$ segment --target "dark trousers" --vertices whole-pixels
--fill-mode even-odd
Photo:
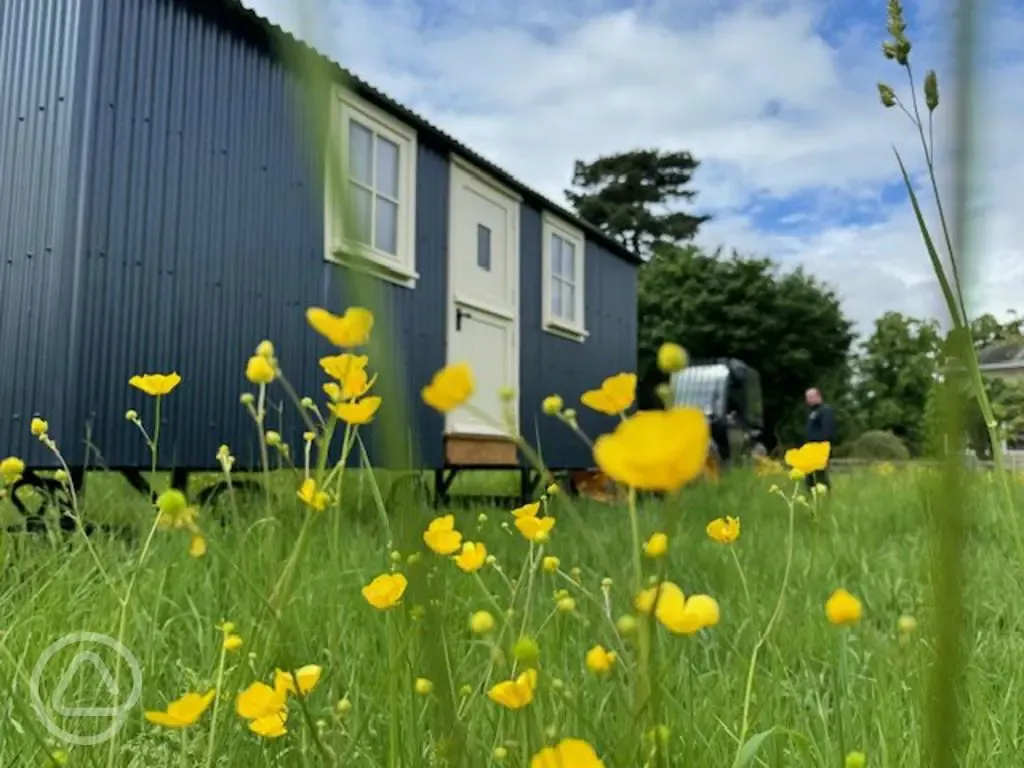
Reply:
[[[808,474],[805,478],[805,482],[808,489],[812,489],[816,485],[820,484],[831,490],[830,478],[828,472],[828,466],[823,470],[822,470]]]

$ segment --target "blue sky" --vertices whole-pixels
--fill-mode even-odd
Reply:
[[[652,0],[305,0],[317,23],[305,24],[294,0],[244,0],[250,5],[560,203],[575,160],[642,146],[690,150],[702,163],[695,177],[696,209],[714,216],[699,236],[701,244],[770,256],[784,267],[801,265],[834,287],[861,330],[886,309],[926,316],[940,311],[938,292],[899,181],[892,146],[897,145],[918,179],[924,163],[906,116],[880,106],[875,83],[882,79],[906,94],[905,74],[879,53],[885,34],[885,0],[711,0],[701,3]],[[1018,137],[1024,133],[1024,0],[989,0],[980,110],[982,155],[977,189],[975,278],[968,298],[973,311],[1024,311],[1024,219],[1017,211],[1018,190],[1024,185],[1024,158]],[[938,69],[943,100],[935,122],[937,139],[948,138],[950,5],[905,2],[919,78],[928,67]]]

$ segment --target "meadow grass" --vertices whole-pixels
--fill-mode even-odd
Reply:
[[[304,510],[294,495],[294,478],[281,483],[271,508],[248,500],[202,512],[210,552],[196,560],[176,532],[159,532],[138,583],[124,638],[144,670],[142,698],[121,729],[115,766],[205,765],[213,710],[181,733],[152,726],[142,716],[182,694],[216,687],[222,636],[216,625],[229,619],[245,645],[227,654],[212,765],[441,766],[453,736],[464,740],[464,766],[495,765],[494,747],[505,748],[504,765],[525,766],[543,743],[571,735],[593,743],[607,766],[644,766],[653,742],[667,740],[653,766],[730,766],[736,755],[751,650],[777,602],[786,562],[789,509],[769,485],[794,486],[784,475],[768,478],[737,470],[718,483],[699,483],[672,500],[640,507],[642,535],[665,530],[671,539],[667,557],[644,562],[646,576],[663,572],[686,591],[712,594],[722,607],[720,624],[688,637],[657,630],[654,680],[661,733],[643,733],[632,712],[633,636],[620,636],[614,622],[632,609],[629,518],[623,508],[578,501],[578,517],[561,508],[568,500],[554,497],[558,524],[543,553],[518,535],[508,511],[469,505],[452,511],[466,539],[484,542],[496,559],[475,577],[425,548],[420,535],[435,512],[411,494],[393,493],[388,518],[410,586],[401,605],[386,613],[371,608],[359,591],[393,560],[366,482],[349,481],[345,502],[316,521],[279,621],[272,620],[265,601],[301,527]],[[845,752],[864,751],[871,767],[921,764],[926,683],[930,663],[933,475],[912,469],[885,476],[867,469],[837,476],[834,491],[815,516],[807,506],[796,506],[793,567],[780,620],[759,657],[752,687],[749,734],[778,729],[763,743],[755,765],[842,766]],[[73,630],[115,633],[119,603],[81,540],[9,535],[5,543],[0,610],[0,682],[9,687],[0,724],[0,761],[5,765],[45,765],[45,744],[68,751],[71,765],[107,765],[107,745],[70,748],[51,739],[29,704],[28,678],[43,648]],[[1024,648],[1013,548],[988,474],[970,480],[965,680],[962,687],[963,765],[1018,766],[1024,698],[1019,690]],[[255,680],[271,681],[275,667],[292,670],[306,664],[320,664],[323,676],[305,701],[292,705],[286,736],[261,741],[234,711],[234,696]],[[514,713],[486,697],[487,688],[512,674],[513,646],[526,613],[524,561],[535,563],[527,629],[539,646],[540,681],[533,704]],[[115,482],[91,479],[84,515],[135,520],[143,535],[152,518],[145,502]],[[827,622],[823,603],[840,586],[863,600],[863,620],[844,630]],[[109,576],[130,565],[139,546],[99,537],[93,545]],[[106,694],[98,677],[82,671],[64,697],[84,705],[101,705]],[[710,519],[739,515],[743,533],[732,546],[713,542],[703,532]],[[608,676],[588,671],[584,653],[597,643],[621,655]],[[45,698],[57,685],[73,647],[46,666],[40,687]],[[471,613],[488,609],[499,622],[493,635],[475,636],[467,626]],[[510,591],[509,580],[521,585],[510,632],[502,632]],[[559,611],[554,594],[562,588],[574,599],[574,610]],[[916,617],[917,631],[901,635],[896,622],[903,614]],[[558,556],[558,573],[543,570],[540,556]],[[63,719],[68,731],[87,733],[90,723]],[[428,696],[415,692],[418,677],[434,684]],[[742,567],[749,598],[729,547]]]

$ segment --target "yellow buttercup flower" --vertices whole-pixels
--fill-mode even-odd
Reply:
[[[862,613],[862,607],[860,601],[845,589],[839,588],[828,599],[825,606],[826,616],[831,623],[838,626],[851,625],[860,620]]]
[[[30,423],[30,431],[33,436],[37,437],[41,437],[47,434],[49,429],[48,422],[43,419],[38,417],[33,417]]]
[[[25,470],[26,466],[23,460],[17,457],[11,456],[0,461],[0,475],[6,484],[12,485],[18,481],[22,476]]]
[[[580,739],[568,738],[562,740],[556,745],[543,748],[531,759],[530,768],[604,768],[604,764],[600,759],[592,746],[587,742]]]
[[[587,391],[581,397],[581,403],[594,410],[609,415],[617,415],[628,409],[633,403],[635,399],[637,376],[632,373],[620,373],[603,380],[600,389]]]
[[[372,387],[376,379],[376,373],[371,379],[366,370],[368,356],[359,356],[343,353],[343,354],[321,358],[320,363],[325,372],[334,380],[324,385],[324,390],[333,402],[356,399],[366,394]]]
[[[485,563],[487,556],[486,546],[481,542],[464,542],[461,553],[455,556],[454,560],[457,566],[465,572],[472,573],[482,568]]]
[[[828,464],[830,453],[830,443],[826,442],[805,443],[799,448],[787,450],[784,459],[788,466],[805,476],[814,472],[824,470]]]
[[[720,617],[719,606],[713,598],[702,594],[694,595],[687,599],[681,589],[674,582],[667,581],[660,583],[660,592],[657,586],[646,589],[637,596],[635,606],[642,613],[650,613],[653,606],[658,621],[670,631],[676,634],[691,635],[702,629],[712,627],[718,624]],[[658,605],[654,606],[656,596]]]
[[[512,510],[512,513],[515,518],[528,517],[532,517],[537,516],[540,510],[541,504],[540,502],[531,502]]]
[[[297,496],[305,505],[318,512],[324,511],[330,503],[330,496],[324,491],[318,490],[315,479],[311,478],[306,478],[297,492]]]
[[[513,680],[503,681],[493,686],[487,694],[491,700],[509,709],[516,710],[521,709],[532,702],[537,680],[537,671],[531,668]]]
[[[333,403],[329,406],[331,410],[341,421],[353,426],[364,425],[371,421],[381,405],[382,398],[378,396],[368,396],[356,401]]]
[[[475,386],[472,370],[468,363],[461,362],[449,365],[436,373],[429,384],[421,390],[422,399],[429,406],[442,413],[446,413],[466,403],[473,394]]]
[[[305,696],[313,690],[321,677],[322,671],[321,667],[317,665],[305,665],[296,670],[294,674],[279,669],[275,669],[275,689],[282,689],[288,693]]]
[[[239,635],[231,633],[226,633],[222,645],[225,651],[235,651],[242,647],[243,641]]]
[[[616,661],[617,657],[615,653],[607,651],[602,645],[596,645],[587,652],[585,658],[586,665],[590,671],[596,674],[607,674],[612,668]]]
[[[547,540],[556,522],[554,517],[548,516],[542,518],[535,516],[524,515],[516,518],[515,522],[515,526],[520,533],[529,541],[539,543]]]
[[[195,558],[201,558],[207,553],[207,543],[205,537],[199,533],[195,533],[190,537],[189,555]]]
[[[675,408],[670,410],[642,411],[622,421],[613,432],[599,437],[594,446],[594,457],[600,469],[612,479],[639,490],[660,491],[676,491],[702,474],[710,438],[707,420],[701,411],[691,408]]]
[[[550,573],[556,573],[560,565],[560,559],[554,556],[547,556],[543,558],[542,565],[544,571]]]
[[[450,555],[458,551],[462,543],[462,534],[455,529],[454,515],[446,515],[432,520],[423,535],[423,540],[431,550],[440,555]]]
[[[408,582],[405,576],[399,572],[390,574],[383,574],[377,577],[369,584],[362,588],[362,594],[369,604],[379,610],[385,610],[394,606],[400,601],[407,587]]]
[[[310,326],[332,344],[342,348],[353,348],[367,344],[374,324],[373,313],[363,307],[349,307],[342,316],[337,316],[322,308],[315,307],[307,310],[306,317]]]
[[[251,383],[258,384],[266,384],[270,383],[274,380],[276,373],[270,358],[263,355],[258,354],[251,357],[248,361],[245,373],[246,377]]]
[[[153,397],[167,396],[179,385],[182,379],[178,373],[173,372],[169,374],[148,374],[131,376],[129,384],[143,392],[147,395]]]
[[[238,715],[249,721],[249,730],[265,738],[276,738],[286,733],[287,711],[287,690],[278,684],[273,688],[260,681],[256,681],[247,688],[238,694],[236,701],[236,711]]]
[[[644,545],[644,552],[650,558],[659,558],[666,554],[668,547],[668,538],[666,534],[659,532],[653,534]]]
[[[216,692],[212,690],[204,694],[187,693],[178,699],[169,703],[165,711],[147,711],[143,714],[148,722],[165,727],[178,729],[190,726],[196,723],[212,702]]]
[[[326,375],[339,382],[345,382],[355,371],[365,371],[369,358],[365,355],[357,355],[349,353],[343,353],[335,355],[327,356],[320,358],[319,362]]]
[[[718,543],[727,544],[734,542],[740,536],[740,523],[739,518],[727,517],[723,518],[719,518],[712,521],[707,525],[706,530],[707,536]]]

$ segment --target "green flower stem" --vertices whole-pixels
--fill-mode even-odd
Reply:
[[[224,670],[227,650],[222,639],[215,690],[215,694],[208,745],[206,763],[206,768],[211,768],[213,764],[217,730],[218,716],[223,689]]]
[[[321,514],[311,509],[307,511],[302,527],[284,568],[271,594],[269,601],[278,611],[283,604],[287,593],[291,584],[297,564],[304,550],[312,522]],[[322,444],[315,475],[317,488],[321,488],[327,460],[330,443],[337,423],[337,418],[332,416]],[[349,436],[350,432],[347,428],[343,440],[342,455],[338,466],[344,467],[347,461],[350,444]]]
[[[846,665],[847,647],[846,629],[841,629],[838,634],[838,660],[835,678],[835,707],[836,729],[839,745],[839,768],[844,768],[845,762],[846,748],[843,721],[842,705],[844,688],[846,684],[847,674]]]
[[[129,605],[140,573],[147,557],[157,530],[161,512],[157,510],[138,560],[135,565],[123,599],[120,601],[117,638],[118,645],[124,645]],[[162,396],[157,396],[155,406],[155,422],[153,439],[150,444],[151,456],[151,476],[155,476],[158,462],[158,444],[159,446]],[[115,764],[118,741],[118,733],[116,729],[109,742],[107,766],[113,768]],[[112,689],[116,693],[120,690],[121,664],[116,664],[114,672],[114,683]]]
[[[736,553],[734,545],[730,545],[729,550],[738,573],[744,593],[748,608],[748,611],[752,609],[753,605],[748,585],[742,566]]]
[[[639,657],[639,667],[635,705],[638,716],[647,706],[651,696],[650,668],[651,638],[651,622],[638,622],[637,634]],[[633,557],[634,596],[639,595],[643,589],[642,544],[640,533],[635,490],[631,487],[628,493],[628,506],[631,530]],[[658,595],[656,595],[655,605],[652,609],[652,616],[656,610]]]
[[[782,583],[775,607],[763,631],[754,646],[749,663],[744,696],[742,721],[738,739],[737,751],[733,766],[738,765],[750,726],[750,710],[757,659],[762,648],[766,643],[772,630],[780,617],[783,609],[786,594],[794,555],[795,521],[795,496],[798,491],[798,487],[794,492],[794,497],[787,499],[789,510],[789,519],[786,563]]]
[[[389,725],[388,730],[389,742],[388,763],[391,768],[400,768],[401,764],[399,757],[399,740],[398,725],[401,719],[399,715],[399,694],[398,689],[399,655],[396,649],[393,615],[389,612],[386,623],[387,642],[389,650],[389,671],[388,694]]]

